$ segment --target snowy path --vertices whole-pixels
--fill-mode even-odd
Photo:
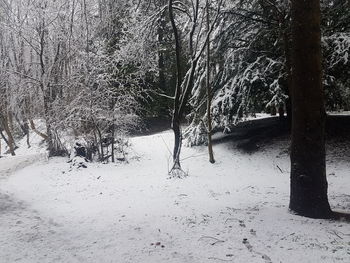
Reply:
[[[0,158],[0,179],[4,179],[4,177],[8,176],[38,161],[47,159],[45,154],[32,154],[30,155],[14,156],[2,158]]]
[[[18,171],[0,182],[0,263],[15,262],[33,263],[37,262],[140,263],[182,263],[249,262],[254,263],[287,262],[350,262],[350,223],[310,219],[292,215],[288,211],[289,177],[289,160],[286,143],[278,143],[266,150],[250,155],[234,150],[229,142],[215,146],[216,165],[209,164],[205,147],[183,148],[183,166],[191,175],[183,180],[167,179],[167,159],[169,155],[167,148],[172,143],[172,133],[167,133],[133,138],[133,151],[138,154],[127,164],[89,164],[87,169],[72,168],[64,158],[54,158],[47,162],[42,162]],[[350,197],[348,193],[350,183],[349,164],[337,162],[328,166],[330,193],[330,198],[333,208],[350,211]]]
[[[69,240],[64,238],[70,235],[60,233],[60,226],[50,218],[46,218],[23,201],[15,199],[14,195],[4,194],[0,192],[0,248],[1,246],[0,259],[0,263],[25,262],[73,262],[68,259],[74,255],[70,251],[71,248]],[[30,252],[28,252],[27,247],[30,247]],[[50,258],[47,259],[48,254]]]
[[[44,223],[38,212],[32,209],[24,202],[15,198],[13,194],[6,194],[0,190],[0,243],[2,250],[0,258],[0,262],[11,262],[7,260],[11,255],[13,261],[23,260],[23,258],[17,256],[19,246],[28,243],[35,243],[35,240],[42,238],[47,238],[43,235],[52,231],[50,224]],[[13,174],[35,163],[45,159],[45,154],[32,154],[26,155],[0,158],[0,184],[7,180]]]
[[[69,250],[64,250],[64,245],[69,244],[69,240],[61,240],[61,246],[57,246],[57,239],[49,240],[57,231],[59,225],[49,218],[43,218],[40,213],[32,208],[24,201],[17,199],[14,194],[6,193],[0,189],[0,244],[1,250],[0,262],[9,262],[20,261],[27,262],[27,260],[32,260],[32,262],[45,262],[45,255],[42,251],[47,249],[49,243],[54,241],[55,245],[51,246],[50,257],[50,262],[61,262],[62,255],[69,254]],[[31,154],[18,156],[2,158],[0,160],[0,184],[8,180],[10,176],[19,171],[40,161],[46,160],[46,154]],[[29,243],[34,248],[31,255],[19,253],[18,249]]]

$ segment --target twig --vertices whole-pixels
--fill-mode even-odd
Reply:
[[[346,234],[340,231],[337,232],[339,233],[346,236],[350,236],[350,234]]]
[[[210,257],[207,259],[212,260],[217,260],[225,262],[233,262],[233,258],[232,260],[227,259],[226,261],[226,259],[222,259],[215,257]]]
[[[279,169],[281,173],[284,173],[282,169],[277,165],[276,165],[278,169]]]
[[[290,234],[281,238],[277,241],[274,243],[276,244],[280,241],[284,240],[288,237],[295,235],[294,231],[293,233]]]
[[[160,136],[164,143],[167,149],[170,154],[171,156],[172,154],[172,153],[167,144],[161,134]]]
[[[158,96],[173,100],[176,99],[172,96],[171,96],[161,93],[156,93],[157,96],[158,94]]]
[[[226,241],[222,240],[221,240],[217,238],[209,236],[203,236],[199,238],[198,241],[200,241],[202,239],[206,238],[210,239],[214,239],[216,241],[210,244],[213,245],[214,245],[218,243],[223,243]]]
[[[337,232],[333,230],[329,231],[329,233],[336,235],[338,238],[343,239],[341,236],[339,236]]]
[[[183,161],[188,159],[193,158],[204,156],[208,155],[206,154],[200,154],[198,155],[192,155],[188,157],[182,159],[179,161]]]

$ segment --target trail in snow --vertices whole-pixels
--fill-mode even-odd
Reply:
[[[12,193],[2,190],[0,190],[0,246],[2,250],[0,258],[0,262],[28,261],[35,262],[61,262],[67,260],[71,262],[74,257],[76,261],[80,258],[74,256],[74,246],[72,246],[69,239],[64,237],[69,236],[61,230],[61,225],[55,222],[52,218],[43,216],[41,213],[31,207],[30,202],[19,199]],[[27,167],[47,159],[46,154],[32,154],[1,158],[0,161],[0,179],[4,184],[14,174]],[[29,245],[33,248],[30,254],[29,254],[18,249]]]
[[[288,213],[289,166],[288,145],[285,141],[279,141],[253,154],[247,154],[233,149],[232,141],[215,145],[216,164],[212,165],[207,160],[206,147],[182,148],[183,167],[191,175],[183,180],[167,179],[167,161],[170,154],[167,149],[172,143],[172,132],[165,132],[160,134],[132,138],[132,150],[136,156],[129,156],[130,163],[106,164],[88,163],[86,169],[72,168],[65,158],[52,158],[49,162],[39,163],[17,172],[1,182],[2,201],[5,205],[0,214],[0,253],[0,262],[74,262],[159,263],[168,262],[175,263],[250,262],[254,263],[281,262],[285,263],[304,262],[350,262],[350,231],[348,223],[303,218]],[[348,180],[349,163],[337,161],[328,165],[331,204],[333,208],[349,212]],[[329,155],[330,161],[335,159],[333,155]]]
[[[47,155],[43,154],[33,154],[29,155],[15,156],[0,158],[0,179],[2,179],[34,163],[41,160],[45,160]]]
[[[24,143],[17,153],[21,156],[0,158],[0,263],[15,262],[72,262],[161,263],[165,262],[176,263],[249,262],[256,263],[281,262],[285,263],[304,262],[350,262],[350,225],[346,222],[338,222],[303,218],[288,213],[289,171],[288,143],[283,138],[265,145],[249,153],[237,149],[237,140],[242,142],[242,133],[216,137],[215,152],[216,164],[208,164],[206,147],[182,148],[182,166],[191,175],[183,180],[167,179],[167,173],[171,159],[169,151],[173,142],[173,134],[168,131],[151,136],[132,137],[128,163],[108,164],[88,163],[86,169],[78,169],[67,162],[67,158],[54,158],[44,162],[45,155],[39,153],[45,149],[44,145],[32,143],[31,149],[27,149]],[[335,141],[328,145],[327,166],[329,182],[329,198],[333,209],[341,211],[350,211],[348,189],[350,182],[348,174],[350,167],[348,151],[348,141]],[[253,129],[245,129],[246,136],[260,139],[252,141],[259,146],[265,137],[261,136],[262,127],[254,125],[259,137],[255,137]]]

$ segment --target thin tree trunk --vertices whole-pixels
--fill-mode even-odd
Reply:
[[[208,132],[208,147],[209,159],[210,163],[215,163],[214,155],[213,151],[212,142],[212,134],[211,105],[211,98],[210,77],[210,40],[209,33],[210,35],[209,29],[210,31],[209,8],[209,1],[207,0],[206,4],[207,6],[207,22],[206,27],[207,25],[207,32],[208,36],[207,41],[207,56],[206,67],[206,71],[207,79],[206,77],[207,95],[207,112]]]
[[[34,121],[31,119],[29,119],[30,127],[34,132],[45,140],[49,139],[47,138],[49,137],[45,134],[36,129],[36,127]]]
[[[179,36],[177,28],[175,22],[173,11],[173,1],[169,0],[168,6],[169,10],[169,17],[172,27],[175,40],[176,65],[177,79],[174,100],[174,105],[172,121],[172,128],[174,132],[174,136],[175,142],[174,141],[173,160],[174,164],[173,168],[180,168],[180,161],[179,157],[181,148],[182,139],[180,123],[181,119],[180,106],[180,99],[182,79],[181,55],[181,49]]]
[[[193,1],[193,7],[194,11],[192,23],[192,27],[189,34],[189,47],[191,59],[190,62],[190,68],[184,80],[182,76],[181,55],[181,43],[173,12],[173,1],[169,0],[168,4],[169,14],[169,18],[173,31],[175,42],[176,66],[177,79],[174,100],[174,107],[172,123],[172,128],[174,132],[175,141],[173,154],[174,164],[173,168],[180,168],[180,162],[179,157],[181,148],[182,136],[180,122],[184,116],[185,108],[194,85],[195,74],[198,61],[205,50],[206,44],[209,38],[209,35],[212,31],[220,13],[220,7],[223,1],[219,1],[216,15],[212,23],[209,27],[207,35],[203,45],[197,51],[197,45],[194,45],[194,38],[199,12],[199,0]]]
[[[173,117],[172,127],[174,134],[174,142],[173,157],[173,161],[174,163],[173,168],[177,169],[181,168],[180,159],[180,154],[182,142],[182,134],[179,120]]]
[[[284,50],[285,57],[286,61],[285,63],[287,78],[287,83],[288,97],[286,100],[286,106],[287,118],[290,123],[291,123],[292,119],[292,103],[291,99],[292,95],[292,75],[291,56],[290,44],[289,41],[290,41],[288,33],[288,28],[289,27],[285,26],[283,34]]]
[[[292,103],[293,108],[292,121],[292,138],[291,161],[291,176],[290,209],[294,212],[300,215],[315,218],[328,218],[332,215],[327,195],[327,187],[325,153],[325,120],[324,93],[322,83],[320,17],[320,0],[292,0],[292,7]]]
[[[101,160],[102,160],[102,155],[101,157],[100,149],[98,145],[99,145],[97,137],[95,130],[93,131],[94,139],[94,143],[96,147],[98,155],[98,159]]]
[[[23,133],[26,137],[27,138],[26,140],[28,148],[32,147],[31,146],[30,144],[29,133],[29,127],[27,123],[26,124],[26,120],[23,120],[23,124],[20,120],[16,114],[15,117],[17,123],[21,129]]]
[[[16,116],[16,119],[21,128],[23,132],[26,137],[26,142],[29,149],[31,147],[30,142],[29,126],[27,122],[25,121],[27,120],[23,120],[23,125],[20,121]]]
[[[30,142],[29,125],[28,127],[28,125],[25,121],[24,124],[24,128],[26,132],[26,140],[28,148],[29,148],[31,147]]]
[[[12,135],[11,131],[8,125],[8,122],[7,118],[2,115],[3,116],[0,116],[1,125],[6,133],[7,135],[7,140],[6,137],[1,131],[1,136],[2,136],[4,140],[7,144],[9,148],[9,150],[12,156],[15,156],[15,146],[14,139]]]
[[[15,117],[16,122],[20,128],[23,133],[23,135],[26,135],[26,131],[24,125],[25,124],[22,124],[20,120],[16,114]]]
[[[100,150],[100,160],[103,161],[104,157],[104,152],[102,138],[102,134],[100,130],[96,124],[95,123],[95,127],[99,138]]]
[[[9,143],[6,137],[3,133],[1,129],[1,126],[0,129],[0,134],[2,138],[8,146]]]
[[[114,151],[115,143],[115,128],[114,121],[113,119],[112,130],[112,135],[111,150],[111,158],[113,163],[115,163],[115,149]]]
[[[3,133],[0,127],[0,134],[2,138],[9,147],[9,143],[6,137]]]

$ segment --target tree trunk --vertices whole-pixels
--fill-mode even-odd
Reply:
[[[173,159],[173,169],[179,169],[181,168],[180,161],[180,154],[182,142],[182,134],[180,124],[180,120],[176,117],[178,116],[173,116],[172,124],[172,128],[174,133],[174,140]]]
[[[10,127],[9,127],[7,118],[2,115],[1,117],[0,115],[0,121],[1,125],[6,133],[7,135],[7,139],[1,132],[1,136],[2,136],[4,140],[7,144],[9,148],[9,150],[12,156],[15,156],[15,148],[16,148],[15,144],[14,139],[11,132]]]
[[[300,215],[315,218],[329,218],[332,213],[328,202],[325,155],[325,122],[324,93],[322,83],[320,18],[320,0],[292,0],[292,105],[293,109],[292,118],[292,138],[291,161],[291,182],[290,203],[289,208],[294,212]]]
[[[49,139],[47,138],[49,137],[45,134],[44,134],[37,130],[34,122],[32,119],[29,119],[30,126],[31,128],[34,132],[45,140]]]
[[[207,50],[206,71],[206,75],[207,99],[207,112],[208,132],[208,147],[209,159],[210,163],[215,163],[214,155],[213,151],[212,142],[212,134],[211,105],[211,98],[210,77],[210,39],[209,34],[210,34],[209,30],[210,30],[209,9],[209,2],[208,0],[206,1],[207,9],[207,20],[206,22],[208,38],[207,39]]]
[[[103,161],[104,159],[104,151],[103,146],[102,135],[101,131],[97,125],[96,124],[95,122],[95,129],[96,129],[99,140],[100,152],[100,161]]]
[[[284,49],[285,59],[286,59],[285,63],[287,78],[287,83],[288,97],[286,100],[286,109],[288,122],[291,123],[292,119],[292,107],[291,103],[292,91],[292,71],[291,60],[290,43],[289,45],[290,40],[288,32],[288,26],[285,26],[283,34],[284,42]]]
[[[181,85],[183,80],[182,78],[181,55],[181,49],[179,36],[177,28],[175,22],[173,11],[173,1],[169,0],[168,4],[169,14],[169,18],[172,26],[175,42],[176,64],[176,69],[177,79],[174,100],[174,104],[172,122],[172,128],[174,132],[174,138],[175,138],[173,154],[173,163],[174,161],[173,169],[181,169],[180,163],[180,159],[179,159],[181,148],[182,141],[182,137],[180,123],[182,114],[181,113],[180,96],[181,98]]]
[[[50,95],[50,91],[45,89],[43,84],[41,84],[42,86],[42,90],[44,94],[43,98],[44,106],[44,111],[46,126],[46,139],[48,148],[48,153],[49,157],[51,157],[55,156],[55,151],[54,146],[52,133],[51,126],[50,113],[51,115],[51,106],[49,101]]]
[[[28,148],[32,147],[31,146],[30,144],[29,131],[29,127],[26,121],[27,120],[23,120],[23,121],[22,123],[17,115],[15,115],[15,118],[18,125],[21,129],[23,133],[26,137],[26,140]]]
[[[9,144],[8,140],[7,139],[3,133],[1,127],[0,128],[0,135],[7,145]]]
[[[11,132],[11,134],[13,134],[15,130],[14,131],[14,126],[13,115],[12,111],[9,110],[7,116],[8,114],[8,122],[9,128]]]
[[[115,146],[115,123],[114,125],[115,120],[113,120],[112,128],[112,132],[111,136],[112,134],[111,138],[112,136],[111,149],[111,158],[113,163],[115,163],[115,148],[114,150]]]
[[[30,142],[29,125],[28,127],[28,125],[25,121],[24,124],[24,128],[26,132],[26,140],[28,148],[29,148],[31,147]]]

